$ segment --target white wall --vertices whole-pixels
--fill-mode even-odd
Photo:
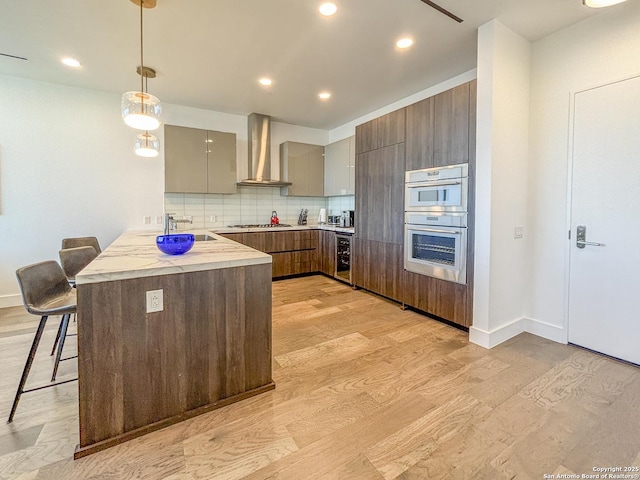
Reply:
[[[529,269],[527,239],[514,239],[514,227],[523,227],[526,234],[528,224],[527,211],[527,199],[529,112],[530,43],[494,19],[478,29],[478,67],[476,199],[474,318],[469,340],[488,348],[524,330],[528,298]]]
[[[15,269],[28,264],[49,259],[57,259],[62,237],[97,235],[101,245],[106,246],[124,229],[141,225],[142,216],[162,214],[163,160],[138,158],[133,152],[134,132],[121,121],[119,110],[120,96],[111,94],[0,76],[0,96],[2,103],[0,110],[0,307],[20,303],[19,291],[15,276]]]
[[[640,74],[640,2],[629,2],[605,9],[597,15],[536,42],[532,47],[530,158],[530,234],[532,262],[531,305],[529,316],[548,331],[556,330],[555,340],[566,341],[566,284],[569,242],[567,236],[569,226],[567,212],[569,119],[570,99],[573,92],[627,77]]]
[[[0,76],[0,237],[0,307],[21,304],[15,272],[18,267],[49,259],[57,259],[62,237],[97,236],[102,246],[107,247],[124,229],[144,229],[143,216],[155,217],[163,213],[164,158],[163,151],[155,160],[138,157],[132,152],[136,132],[124,124],[120,116],[120,95],[57,85],[4,76]],[[239,178],[247,175],[247,117],[164,104],[166,123],[218,130],[236,133],[239,140],[238,153]],[[329,132],[273,122],[272,127],[272,157],[274,175],[278,175],[278,144],[286,140],[323,144],[328,143]],[[162,141],[162,128],[155,133]],[[159,228],[153,222],[148,228]]]

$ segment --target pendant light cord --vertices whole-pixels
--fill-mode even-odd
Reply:
[[[141,92],[145,94],[144,85],[144,68],[143,45],[143,6],[144,0],[140,0],[140,38],[141,52],[140,56],[141,60],[140,64],[141,86]]]

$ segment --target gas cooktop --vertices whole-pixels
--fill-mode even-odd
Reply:
[[[271,228],[286,227],[290,227],[293,225],[287,224],[241,224],[237,225],[229,225],[230,228]]]

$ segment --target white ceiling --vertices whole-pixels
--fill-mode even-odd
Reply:
[[[157,0],[157,8],[144,11],[145,64],[156,69],[159,77],[149,81],[149,90],[164,102],[244,115],[254,112],[270,115],[277,121],[324,129],[330,129],[476,67],[476,28],[494,18],[533,41],[598,12],[583,6],[581,0],[435,0],[465,20],[460,25],[418,0],[335,0],[339,12],[329,19],[318,14],[319,0]],[[0,0],[0,53],[26,57],[27,61],[0,56],[0,74],[118,93],[139,89],[139,77],[134,71],[139,62],[139,8],[128,0],[62,0],[50,1]],[[404,34],[415,38],[415,45],[407,51],[396,51],[395,41]],[[77,57],[83,65],[75,71],[59,63],[63,56]],[[273,77],[274,85],[265,88],[256,83],[261,76]],[[322,101],[316,96],[321,89],[333,92],[330,101]]]

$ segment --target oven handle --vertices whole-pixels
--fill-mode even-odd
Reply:
[[[459,235],[463,232],[459,231],[455,231],[443,230],[426,228],[418,227],[411,227],[408,223],[407,228],[410,230],[412,230],[430,232],[436,233],[451,234]]]
[[[462,181],[446,181],[441,181],[422,182],[412,183],[406,183],[406,187],[410,189],[413,188],[419,188],[424,187],[437,186],[462,185]]]

